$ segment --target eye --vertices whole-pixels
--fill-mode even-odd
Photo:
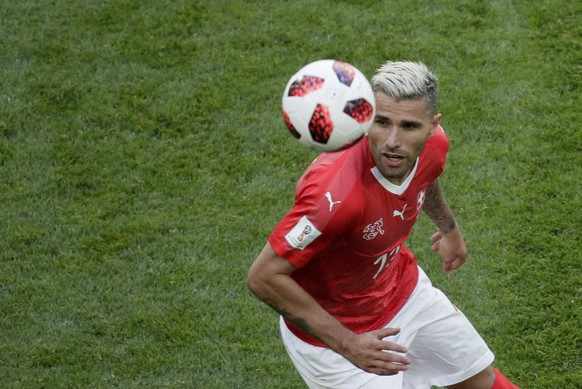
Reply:
[[[384,127],[388,126],[390,124],[390,120],[388,118],[384,117],[377,116],[375,119],[375,121],[379,126]]]
[[[422,123],[416,122],[412,122],[404,122],[402,126],[405,130],[409,130],[410,131],[422,128]]]

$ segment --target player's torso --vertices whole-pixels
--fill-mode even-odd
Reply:
[[[349,192],[336,194],[336,201],[344,201],[343,209],[338,209],[339,213],[344,211],[347,218],[351,218],[349,229],[342,239],[338,239],[338,244],[331,246],[327,252],[322,253],[322,258],[328,257],[333,259],[334,264],[344,268],[352,269],[362,275],[366,274],[375,279],[390,266],[398,254],[401,246],[408,237],[422,209],[428,182],[423,181],[421,177],[413,176],[406,184],[406,188],[387,187],[371,171]],[[331,191],[329,196],[333,199],[335,195]]]

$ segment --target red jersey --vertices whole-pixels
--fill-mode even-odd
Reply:
[[[270,234],[269,241],[276,253],[298,268],[291,275],[321,306],[345,326],[356,333],[368,332],[384,327],[403,306],[416,286],[418,271],[415,256],[403,243],[408,237],[422,209],[427,188],[443,171],[449,143],[440,126],[428,139],[411,173],[399,187],[391,183],[378,171],[369,149],[367,137],[346,151],[323,154],[316,159],[297,183],[295,205]],[[287,327],[297,336],[312,345],[325,346],[286,320]]]

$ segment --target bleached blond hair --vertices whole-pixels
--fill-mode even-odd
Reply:
[[[427,68],[427,66],[420,62],[403,61],[395,62],[389,61],[379,67],[376,73],[371,80],[372,89],[376,92],[380,91],[397,100],[425,98],[427,111],[432,116],[436,113],[436,109],[438,93],[438,79],[436,75]]]

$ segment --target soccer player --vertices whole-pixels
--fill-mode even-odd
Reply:
[[[379,68],[371,82],[375,94],[377,110],[373,125],[361,141],[345,151],[321,154],[309,167],[297,183],[294,206],[278,224],[249,271],[248,286],[255,295],[281,314],[280,327],[284,345],[297,370],[310,388],[429,388],[434,385],[452,388],[489,389],[518,388],[492,366],[494,355],[464,315],[430,281],[417,262],[413,253],[404,245],[421,211],[425,212],[438,229],[431,238],[432,248],[440,254],[445,272],[449,274],[466,262],[467,249],[459,227],[441,189],[438,178],[443,170],[449,143],[440,123],[441,115],[436,113],[437,93],[437,78],[424,64],[411,62],[388,62]]]

